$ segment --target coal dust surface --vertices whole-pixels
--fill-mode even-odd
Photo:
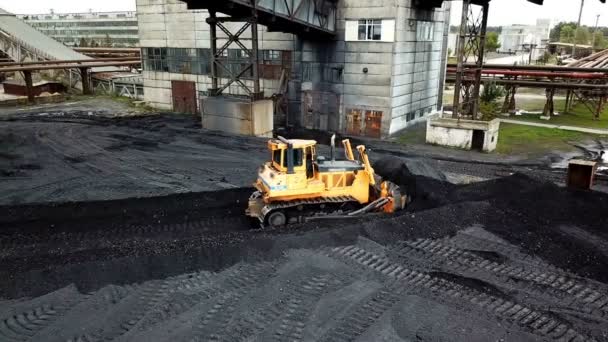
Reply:
[[[379,174],[397,183],[415,198],[406,211],[393,215],[373,214],[354,220],[317,221],[276,229],[261,229],[243,216],[250,192],[251,173],[266,157],[265,140],[202,131],[189,119],[172,115],[122,119],[63,114],[54,116],[27,116],[2,123],[0,234],[0,341],[9,341],[385,341],[608,341],[608,194],[591,191],[573,191],[523,173],[467,185],[449,184],[434,162],[376,155],[374,167]]]

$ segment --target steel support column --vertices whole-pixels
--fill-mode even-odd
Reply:
[[[478,118],[479,97],[484,56],[487,25],[489,4],[489,0],[485,1],[481,5],[475,4],[473,0],[464,0],[463,3],[461,23],[458,44],[456,80],[454,92],[453,113],[453,118],[458,118],[462,116],[469,116],[474,119]],[[471,63],[475,65],[473,72],[474,76],[467,76],[465,68],[465,63]],[[470,72],[472,68],[466,68]]]
[[[214,13],[210,12],[210,17],[206,20],[210,26],[211,48],[211,68],[212,88],[208,89],[210,96],[216,96],[220,95],[233,84],[237,84],[247,95],[253,99],[257,99],[263,97],[260,87],[259,74],[258,67],[259,63],[257,19],[254,15],[250,17],[217,17]],[[227,22],[238,22],[243,24],[236,32],[232,32],[223,24]],[[246,56],[232,56],[227,48],[234,44],[241,52],[246,54]],[[217,27],[226,35],[226,41],[222,46],[218,48]],[[251,29],[251,38],[245,38],[241,35],[249,29]],[[243,43],[244,40],[251,40],[251,48],[246,47]],[[245,84],[245,79],[253,83],[253,90]],[[221,84],[222,79],[226,82]]]
[[[91,90],[91,81],[89,72],[88,68],[79,68],[81,77],[82,89],[83,94],[85,95],[89,95],[92,93]]]
[[[23,71],[23,73],[26,89],[26,94],[28,99],[28,103],[33,104],[35,103],[35,97],[33,91],[33,87],[32,72],[30,71]]]
[[[211,69],[211,76],[212,86],[209,90],[209,95],[215,95],[218,88],[218,74],[217,65],[215,62],[215,57],[217,54],[217,19],[215,11],[209,11],[209,17],[206,22],[210,25],[210,39],[211,61],[210,65]]]

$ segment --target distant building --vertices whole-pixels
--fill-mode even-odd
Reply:
[[[398,0],[379,2],[365,1],[337,2],[336,37],[322,41],[269,30],[262,25],[258,26],[260,55],[259,66],[262,92],[269,98],[279,87],[282,70],[289,74],[288,113],[290,124],[319,129],[373,137],[387,137],[441,109],[447,49],[447,38],[451,1],[445,1],[442,7],[434,7],[422,2]],[[140,25],[140,39],[142,48],[144,93],[145,101],[155,107],[166,109],[177,108],[185,101],[199,103],[211,86],[210,69],[210,30],[206,20],[209,15],[206,10],[187,10],[185,2],[174,0],[137,0]],[[236,61],[243,56],[243,50],[231,48],[224,51],[226,60]],[[230,94],[240,94],[240,88],[232,83],[227,89]],[[218,29],[218,37],[223,43],[227,37]]]
[[[17,17],[47,35],[69,46],[79,46],[83,37],[89,47],[92,41],[101,46],[107,46],[108,42],[114,47],[126,47],[139,46],[138,25],[136,12],[89,12],[87,13],[59,13],[37,14],[18,15]]]
[[[533,60],[540,58],[544,52],[550,36],[551,26],[551,19],[537,19],[536,25],[519,25],[503,26],[499,39],[501,46],[499,51],[503,53],[519,54],[524,52],[528,54],[531,50]]]

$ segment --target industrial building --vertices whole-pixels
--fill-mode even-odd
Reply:
[[[535,60],[542,56],[546,49],[550,37],[550,33],[552,26],[550,19],[536,19],[536,25],[518,25],[502,26],[499,38],[500,48],[500,52],[511,53],[529,52],[532,53],[532,60]]]
[[[332,2],[336,7],[332,15],[326,16],[328,28],[336,34],[314,36],[311,32],[284,29],[293,33],[277,32],[261,25],[257,28],[259,56],[257,70],[260,80],[260,91],[266,97],[281,95],[284,101],[275,105],[275,124],[285,124],[373,137],[385,137],[401,130],[413,122],[438,111],[441,107],[442,87],[445,69],[450,2],[444,2],[440,8],[416,0],[380,1],[349,1]],[[205,112],[201,101],[212,87],[211,67],[212,62],[210,26],[206,21],[209,17],[209,11],[188,9],[186,3],[178,0],[137,0],[140,42],[142,49],[145,100],[155,107],[185,111]],[[220,85],[226,83],[228,71],[235,72],[249,60],[246,51],[233,44],[223,52],[225,69],[218,70]],[[251,32],[243,31],[238,42],[247,49],[251,49]],[[245,94],[240,86],[235,82],[226,87],[224,94]],[[228,41],[226,33],[217,29],[218,47]],[[237,31],[240,23],[226,22],[224,26]],[[246,72],[240,77],[245,80],[252,73]],[[282,83],[288,84],[285,90]]]
[[[83,38],[89,46],[93,42],[102,46],[112,45],[114,47],[125,47],[138,46],[139,39],[138,34],[138,28],[136,12],[89,12],[85,13],[58,13],[36,14],[18,15],[17,17],[48,36],[69,46],[79,46]]]

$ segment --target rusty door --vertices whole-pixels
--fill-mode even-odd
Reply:
[[[361,135],[362,121],[363,114],[361,110],[354,109],[350,109],[347,113],[346,118],[346,130],[347,134],[352,135]]]
[[[382,112],[378,111],[368,110],[365,116],[365,136],[377,138],[381,138],[381,132]]]
[[[172,91],[173,109],[175,112],[184,113],[197,114],[196,88],[195,82],[187,81],[177,81],[173,80],[172,83]]]

